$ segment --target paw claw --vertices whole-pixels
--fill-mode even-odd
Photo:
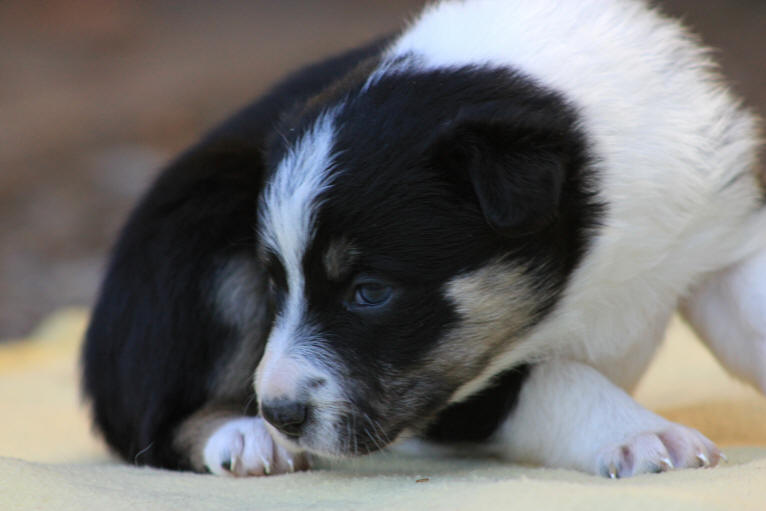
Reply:
[[[697,431],[678,424],[667,423],[660,426],[657,431],[649,431],[630,436],[625,443],[610,446],[601,451],[597,461],[598,472],[613,479],[645,473],[665,472],[679,468],[714,467],[722,458],[720,452],[714,444]]]
[[[260,456],[261,461],[263,465],[263,473],[266,475],[270,475],[271,471],[271,465],[269,461],[264,457]]]
[[[237,455],[233,455],[230,461],[230,467],[229,471],[233,473],[233,474],[237,474],[238,473],[238,469],[241,464],[241,460],[239,456]]]

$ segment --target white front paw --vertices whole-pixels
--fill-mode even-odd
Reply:
[[[258,417],[243,417],[227,421],[213,433],[207,441],[203,453],[205,465],[211,473],[219,475],[246,476],[271,475],[309,469],[308,457],[303,453],[290,453],[274,441],[268,431],[262,418]]]
[[[646,432],[635,435],[619,445],[610,446],[603,450],[598,458],[596,471],[606,477],[619,478],[645,473],[661,472],[681,468],[715,467],[722,458],[722,453],[712,442],[696,430],[674,423],[670,423],[657,432]]]

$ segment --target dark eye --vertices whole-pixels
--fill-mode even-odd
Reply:
[[[392,294],[392,287],[386,284],[378,282],[365,282],[356,286],[354,293],[354,305],[366,307],[371,307],[380,306],[386,303],[390,298]]]

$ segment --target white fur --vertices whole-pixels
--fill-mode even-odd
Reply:
[[[614,477],[623,477],[641,473],[681,468],[716,465],[721,455],[714,445],[697,431],[671,422],[641,407],[628,395],[591,367],[580,363],[560,360],[547,362],[536,366],[522,390],[516,411],[494,436],[492,440],[499,454],[514,460],[558,467],[571,468]]]
[[[683,308],[685,315],[712,351],[734,375],[742,378],[766,393],[766,250],[743,262],[713,274],[698,287],[685,302]]]
[[[510,67],[563,94],[582,115],[582,126],[593,148],[599,180],[597,186],[599,199],[608,205],[604,225],[598,229],[589,254],[574,275],[558,309],[522,344],[513,346],[476,379],[457,391],[463,397],[483,387],[492,375],[520,361],[555,354],[592,364],[623,388],[632,388],[648,363],[679,300],[704,274],[737,262],[765,246],[766,218],[753,217],[759,194],[753,170],[757,143],[756,123],[720,85],[706,52],[691,42],[683,27],[632,0],[476,0],[442,2],[427,9],[389,49],[377,75],[400,72],[408,66],[419,69],[473,65]]]

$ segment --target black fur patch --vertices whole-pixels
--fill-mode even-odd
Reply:
[[[522,365],[497,376],[489,386],[465,400],[449,406],[441,412],[425,433],[424,437],[433,441],[446,443],[453,442],[481,442],[487,440],[497,429],[515,408],[518,401],[520,391],[530,372],[530,366]]]

